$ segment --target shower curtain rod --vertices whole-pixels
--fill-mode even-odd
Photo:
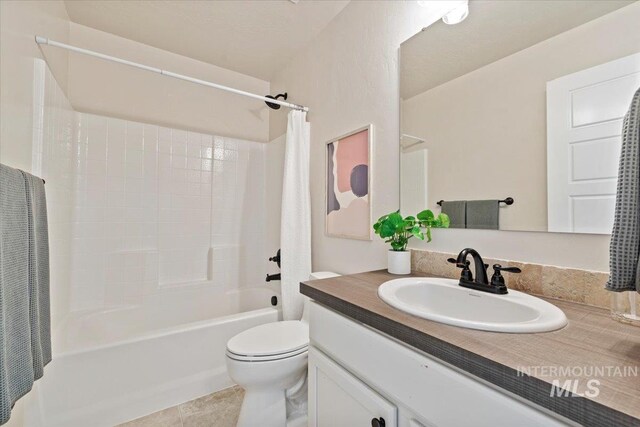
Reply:
[[[57,47],[83,54],[141,69],[193,83],[202,85],[222,90],[244,96],[256,99],[290,108],[306,112],[310,111],[308,107],[274,99],[218,84],[157,68],[115,57],[90,50],[69,45],[49,39],[45,37],[36,35],[35,40],[37,44],[43,44]]]

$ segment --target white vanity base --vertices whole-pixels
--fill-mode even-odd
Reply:
[[[572,422],[497,389],[482,381],[392,339],[370,328],[343,316],[314,302],[311,306],[309,366],[309,427],[343,427],[377,425],[371,420],[384,418],[384,427],[453,427],[538,426],[542,427],[576,425]]]

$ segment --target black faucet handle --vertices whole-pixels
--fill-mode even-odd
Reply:
[[[448,262],[456,265],[456,267],[461,268],[468,268],[469,264],[470,266],[470,261],[468,261],[468,260],[463,263],[459,263],[457,259],[453,258],[448,258],[447,260]]]
[[[491,278],[491,285],[498,288],[504,289],[506,294],[506,286],[504,278],[500,272],[520,273],[521,269],[517,267],[504,267],[499,264],[493,264],[494,273]]]
[[[275,256],[271,257],[269,257],[269,261],[271,262],[275,262],[280,269],[281,265],[281,249],[278,249],[278,250]]]
[[[464,263],[459,263],[458,260],[457,260],[453,258],[449,258],[447,261],[456,265],[456,267],[460,268],[462,269],[461,276],[461,280],[472,281],[473,281],[473,275],[469,267],[471,262],[467,260],[466,259]]]
[[[521,273],[521,269],[517,267],[503,267],[502,265],[498,264],[494,264],[493,266],[494,272],[499,273],[503,271],[505,272],[516,273]]]

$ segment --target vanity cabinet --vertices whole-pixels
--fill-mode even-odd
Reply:
[[[434,427],[557,426],[576,425],[569,421],[510,394],[441,361],[393,339],[367,326],[346,317],[312,301],[310,308],[309,397],[309,427],[363,427],[383,425],[372,421],[384,417],[384,427]]]
[[[338,424],[348,426],[366,426],[397,427],[397,410],[396,406],[381,396],[364,383],[329,358],[320,351],[313,348],[309,352],[309,382],[310,398],[314,400],[310,407],[309,417],[311,421],[308,426],[334,426]]]

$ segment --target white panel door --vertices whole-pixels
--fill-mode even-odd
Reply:
[[[638,53],[550,81],[547,85],[547,176],[548,198],[548,229],[553,232],[566,232],[610,234],[613,223],[619,157],[620,153],[622,121],[634,93],[640,86],[640,53]]]
[[[318,350],[312,347],[309,352],[309,427],[367,427],[372,426],[397,427],[397,408],[347,371]]]

